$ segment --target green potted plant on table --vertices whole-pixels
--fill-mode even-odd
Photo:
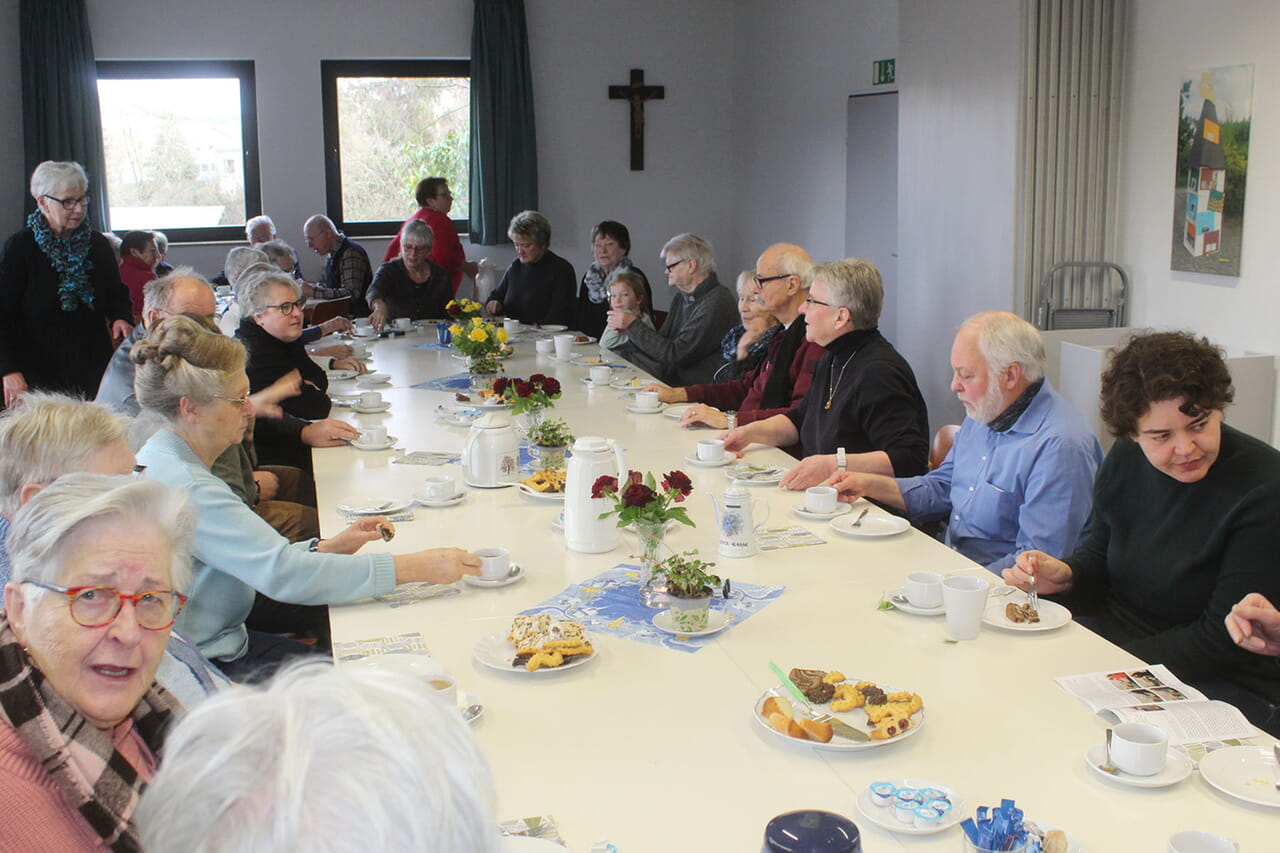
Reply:
[[[497,357],[508,336],[504,329],[495,327],[479,317],[474,317],[468,320],[457,322],[450,326],[453,347],[468,357],[467,361],[472,387],[478,390],[491,388],[498,375],[499,367]]]
[[[654,568],[654,575],[665,577],[673,625],[678,631],[697,632],[707,628],[709,617],[710,601],[713,589],[721,585],[721,578],[707,571],[716,565],[696,558],[697,550],[674,554],[659,562]]]
[[[527,437],[532,455],[541,460],[543,468],[564,468],[567,447],[575,440],[566,422],[559,419],[540,420],[528,429]]]

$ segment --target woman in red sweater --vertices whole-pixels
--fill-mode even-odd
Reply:
[[[140,320],[143,312],[144,298],[144,288],[147,283],[157,278],[154,268],[160,259],[153,232],[147,231],[129,231],[122,239],[119,271],[122,282],[129,288],[135,320]]]

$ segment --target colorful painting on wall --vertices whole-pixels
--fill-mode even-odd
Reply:
[[[1240,272],[1254,69],[1253,64],[1226,67],[1189,70],[1181,80],[1171,257],[1171,269],[1237,277]]]

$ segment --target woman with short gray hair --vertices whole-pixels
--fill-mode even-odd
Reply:
[[[43,489],[17,514],[8,543],[13,562],[13,580],[4,587],[4,609],[0,621],[0,763],[6,768],[0,779],[0,850],[140,850],[132,819],[142,790],[153,777],[165,730],[183,706],[154,681],[171,629],[186,602],[195,516],[181,490],[128,476],[68,474]]]
[[[112,354],[112,338],[123,339],[132,331],[133,309],[128,289],[122,284],[111,244],[88,224],[89,203],[87,175],[78,163],[45,161],[33,171],[29,189],[38,209],[27,217],[26,227],[9,238],[0,254],[0,374],[3,378],[3,406],[13,406],[28,388],[68,392],[92,399]]]
[[[507,234],[513,242],[517,257],[512,262],[486,304],[486,309],[492,316],[503,315],[529,325],[554,324],[568,326],[573,323],[577,277],[571,264],[550,250],[551,226],[547,218],[537,211],[526,210],[513,217]]]
[[[376,330],[381,331],[390,319],[405,317],[413,319],[443,318],[447,316],[446,305],[454,296],[450,273],[431,259],[434,243],[433,230],[422,220],[412,219],[404,227],[401,234],[401,255],[382,264],[377,271],[366,295],[371,308],[370,321]]]

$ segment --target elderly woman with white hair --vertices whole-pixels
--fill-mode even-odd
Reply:
[[[572,265],[550,250],[551,224],[544,215],[536,211],[526,210],[516,215],[510,222],[508,234],[513,243],[517,257],[509,266],[485,306],[492,315],[504,315],[530,325],[557,324],[567,326],[574,322],[577,279]]]
[[[263,688],[238,687],[202,705],[180,723],[167,740],[168,756],[139,807],[137,824],[147,853],[236,853],[248,850],[366,851],[370,853],[497,853],[499,834],[493,814],[493,787],[488,765],[456,708],[445,705],[420,678],[385,669],[308,664],[290,668]]]
[[[194,514],[181,491],[138,478],[71,473],[41,491],[18,514],[8,541],[15,574],[4,588],[5,612],[0,618],[0,763],[7,771],[0,775],[0,850],[141,850],[132,820],[142,788],[153,778],[165,730],[182,706],[154,680],[172,625],[186,602]]]
[[[423,220],[412,219],[404,227],[401,234],[401,256],[381,264],[367,293],[367,297],[372,310],[370,319],[374,328],[381,331],[389,320],[401,317],[417,319],[446,317],[446,304],[453,298],[454,292],[449,273],[430,258],[435,240],[432,230]]]
[[[87,175],[78,163],[45,161],[33,171],[29,190],[39,209],[28,216],[25,228],[9,238],[0,254],[0,374],[3,378],[3,404],[11,407],[28,388],[67,391],[92,399],[112,352],[112,338],[122,339],[132,331],[133,310],[129,292],[120,279],[117,262],[108,240],[88,225],[89,201]]]
[[[383,517],[364,518],[330,538],[291,544],[241,501],[225,483],[209,472],[213,462],[228,446],[241,440],[253,412],[243,346],[235,340],[206,330],[189,318],[178,316],[161,321],[133,350],[136,396],[143,409],[166,422],[137,454],[140,462],[148,466],[146,475],[187,490],[200,512],[195,548],[196,565],[191,604],[178,627],[233,678],[243,679],[292,657],[316,654],[314,647],[245,626],[257,591],[279,602],[302,606],[329,605],[387,593],[400,582],[452,583],[478,570],[480,559],[457,548],[434,548],[407,554],[355,554],[363,545],[395,530]]]

